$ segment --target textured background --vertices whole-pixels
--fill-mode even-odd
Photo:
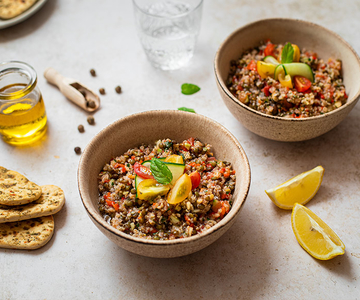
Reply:
[[[49,130],[45,139],[30,147],[16,148],[0,142],[0,165],[24,174],[38,184],[56,184],[64,189],[67,202],[65,208],[55,216],[56,233],[50,243],[41,249],[31,252],[0,249],[0,299],[327,299],[360,299],[360,234],[359,227],[360,205],[360,108],[359,103],[343,123],[328,133],[313,140],[297,143],[279,143],[261,138],[244,129],[224,106],[216,87],[213,69],[213,59],[220,44],[233,30],[250,22],[269,17],[290,17],[314,22],[339,34],[360,54],[359,26],[360,1],[277,1],[273,0],[243,1],[205,1],[201,28],[195,56],[186,68],[166,73],[152,68],[147,60],[136,35],[131,1],[91,0],[64,1],[49,0],[39,12],[22,23],[0,31],[0,60],[21,60],[29,63],[37,70],[49,120]],[[174,259],[152,259],[138,256],[120,249],[102,235],[87,217],[78,193],[76,176],[79,157],[74,152],[75,145],[84,148],[93,136],[111,122],[133,113],[153,109],[176,109],[182,106],[189,107],[221,123],[237,137],[248,155],[252,172],[252,182],[249,196],[234,226],[218,241],[204,250],[186,257]],[[298,174],[321,164],[326,168],[323,183],[317,195],[307,206],[332,227],[346,245],[346,254],[324,263],[313,259],[298,244],[291,229],[290,212],[280,210],[269,200],[264,191]],[[108,94],[101,96],[102,108],[95,114],[96,126],[89,126],[86,121],[87,114],[64,98],[56,88],[46,83],[42,72],[51,65],[65,76],[75,78],[95,90],[103,86]],[[191,97],[180,94],[180,85],[185,82],[196,83],[202,90]],[[76,130],[79,124],[85,125],[85,133],[81,134]],[[119,95],[113,89],[120,84],[124,92]],[[99,75],[94,78],[88,73],[93,67]]]

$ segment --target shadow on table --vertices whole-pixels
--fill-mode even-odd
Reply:
[[[129,265],[137,266],[135,270],[131,270],[132,277],[141,287],[140,299],[146,294],[148,299],[232,299],[245,294],[247,299],[256,299],[259,295],[266,282],[270,272],[275,272],[275,267],[269,266],[268,241],[265,228],[260,228],[256,218],[247,213],[244,207],[240,217],[227,233],[213,244],[198,252],[184,257],[169,259],[158,259],[142,257],[120,249],[123,260],[130,261]],[[124,267],[121,259],[116,262]]]
[[[57,0],[50,0],[52,1],[47,1],[41,9],[33,15],[28,18],[22,22],[10,27],[5,28],[1,30],[0,38],[0,42],[5,42],[20,38],[29,34],[46,24],[47,20],[51,17],[55,9]]]

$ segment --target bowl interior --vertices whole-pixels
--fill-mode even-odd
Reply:
[[[346,91],[349,97],[347,104],[340,108],[341,109],[359,97],[360,93],[360,62],[359,58],[355,51],[340,37],[336,34],[318,25],[305,21],[290,19],[266,19],[252,23],[241,28],[232,33],[223,43],[219,49],[215,59],[215,69],[219,83],[226,94],[242,106],[248,108],[237,100],[226,87],[226,82],[230,67],[230,61],[239,58],[243,52],[254,47],[259,46],[259,43],[268,39],[275,43],[281,43],[290,42],[299,46],[300,50],[306,49],[317,52],[318,56],[326,61],[330,58],[341,59],[343,67],[343,75]]]
[[[104,165],[113,158],[122,154],[130,148],[144,144],[153,144],[157,139],[170,138],[180,142],[190,137],[198,138],[203,142],[211,144],[215,156],[219,159],[231,162],[236,172],[237,178],[235,189],[233,206],[228,215],[208,232],[222,226],[236,216],[246,198],[250,183],[250,169],[246,155],[238,141],[222,126],[209,118],[196,114],[178,111],[148,111],[123,118],[113,123],[101,131],[89,144],[82,155],[79,165],[78,176],[79,191],[85,207],[93,219],[104,227],[116,234],[130,240],[139,241],[143,243],[181,243],[190,239],[196,239],[199,235],[188,238],[169,241],[155,241],[136,238],[121,232],[112,227],[103,219],[98,210],[98,189],[97,177]]]

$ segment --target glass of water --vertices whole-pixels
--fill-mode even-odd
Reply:
[[[133,0],[136,26],[141,43],[149,60],[154,67],[164,70],[173,70],[178,69],[187,64],[193,56],[196,42],[200,29],[203,0]]]

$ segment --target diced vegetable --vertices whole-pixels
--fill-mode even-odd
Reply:
[[[275,57],[274,50],[275,52],[275,45],[271,43],[268,43],[264,51],[265,56],[271,56]]]
[[[290,75],[283,76],[285,75],[282,73],[280,73],[278,77],[279,80],[282,86],[290,88],[293,88],[292,80]]]
[[[189,175],[191,180],[192,185],[192,189],[194,189],[198,187],[200,183],[201,178],[200,174],[196,171],[193,172]]]
[[[275,57],[271,56],[266,56],[264,59],[265,62],[268,63],[272,64],[276,66],[280,63],[279,62]]]
[[[254,60],[250,60],[252,61],[248,64],[247,69],[250,70],[256,71],[257,67],[256,61]]]
[[[138,184],[137,191],[137,195],[139,199],[145,200],[149,200],[153,199],[157,196],[160,195],[164,195],[169,191],[170,187],[169,185],[162,185],[158,183],[155,179],[146,179],[142,181]]]
[[[285,69],[283,64],[280,64],[275,68],[274,77],[277,81],[278,80],[279,74],[283,74],[284,76],[284,78],[287,74],[286,69]]]
[[[306,78],[312,82],[314,81],[314,75],[309,65],[304,63],[291,63],[289,64],[283,64],[283,65],[285,69],[287,75],[288,73],[291,77],[298,76],[302,76]],[[274,78],[277,79],[277,77]]]
[[[180,164],[184,164],[184,162],[182,156],[178,155],[171,155],[167,157],[166,156],[165,162],[168,162]]]
[[[300,76],[295,76],[294,78],[295,88],[296,88],[298,92],[304,92],[308,90],[311,86],[311,82],[307,78]]]
[[[185,173],[176,181],[176,182],[174,186],[170,191],[167,197],[167,202],[171,204],[176,204],[181,202],[187,198],[191,191],[191,187],[192,187],[190,176]]]
[[[144,179],[152,179],[154,178],[152,174],[151,173],[150,169],[146,166],[142,165],[137,162],[134,165],[134,172],[139,176]]]
[[[263,61],[257,61],[257,70],[260,76],[264,79],[268,77],[269,76],[273,78],[276,65],[269,63],[267,63]]]

